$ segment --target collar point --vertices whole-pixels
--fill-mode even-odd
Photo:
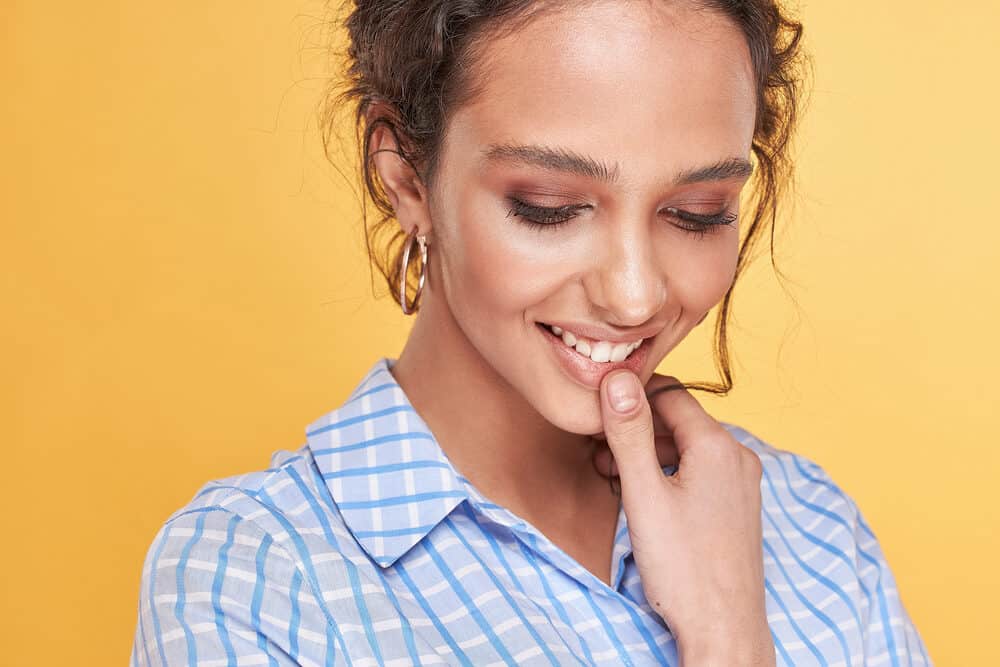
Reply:
[[[375,562],[383,569],[386,569],[392,566],[398,560],[399,556],[397,555],[384,555],[375,558]]]

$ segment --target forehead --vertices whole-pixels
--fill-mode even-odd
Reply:
[[[754,123],[755,95],[749,51],[739,27],[717,11],[693,9],[685,3],[622,0],[582,3],[540,13],[515,33],[492,38],[484,46],[474,74],[481,87],[473,101],[456,111],[450,120],[446,143],[462,146],[465,158],[481,166],[487,145],[509,142],[558,146],[622,165],[622,181],[636,184],[651,169],[661,176],[666,168],[680,170],[713,159],[749,154]]]

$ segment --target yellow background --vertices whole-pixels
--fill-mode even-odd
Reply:
[[[33,2],[7,0],[0,26],[0,216],[3,481],[0,485],[0,628],[3,665],[125,665],[132,642],[142,557],[161,522],[209,479],[267,467],[271,451],[301,446],[305,424],[338,405],[378,355],[396,356],[411,324],[390,298],[373,299],[365,261],[353,172],[348,183],[323,161],[312,115],[324,76],[322,9],[318,3],[245,3]],[[779,233],[779,265],[790,279],[783,286],[762,258],[736,294],[736,390],[725,400],[698,394],[712,413],[818,462],[858,501],[888,556],[907,606],[938,665],[997,665],[996,621],[1000,460],[996,435],[999,230],[996,221],[998,3],[984,0],[938,10],[933,3],[887,0],[855,5],[815,0],[802,6],[817,77],[800,144],[800,185],[795,219]],[[715,379],[704,326],[660,367],[690,379]]]

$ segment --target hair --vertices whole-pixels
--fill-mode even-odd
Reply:
[[[362,216],[369,259],[377,266],[393,294],[400,283],[400,259],[407,236],[395,220],[394,210],[379,180],[369,148],[374,129],[384,124],[395,138],[399,156],[418,174],[427,188],[432,190],[448,115],[479,94],[483,82],[475,78],[482,48],[490,38],[514,30],[551,5],[537,0],[355,0],[344,22],[349,40],[345,54],[331,44],[330,55],[335,62],[347,64],[345,79],[329,78],[317,112],[326,158],[336,164],[330,152],[340,108],[355,108],[353,123],[365,188],[380,216],[369,228],[365,202],[362,197]],[[714,361],[724,383],[691,383],[684,387],[725,396],[733,387],[727,332],[735,284],[749,263],[762,236],[769,231],[771,264],[780,277],[774,257],[774,231],[780,203],[794,184],[791,145],[801,107],[808,61],[800,46],[803,28],[777,0],[685,0],[728,17],[738,25],[747,41],[755,79],[757,108],[752,144],[753,174],[750,181],[749,224],[740,246],[734,280],[724,296],[715,321]],[[416,293],[417,262],[409,262],[403,296]]]

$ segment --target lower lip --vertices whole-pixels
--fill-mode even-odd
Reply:
[[[649,344],[651,339],[647,339],[624,360],[619,362],[596,362],[582,355],[565,344],[562,339],[540,323],[536,323],[536,327],[549,342],[556,358],[569,377],[586,387],[593,390],[599,390],[602,378],[610,371],[623,368],[630,370],[638,376],[645,365],[649,352]]]

